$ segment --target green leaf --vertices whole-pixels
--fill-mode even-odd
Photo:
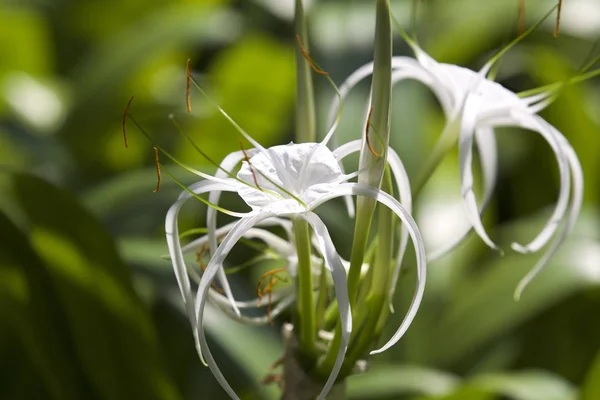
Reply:
[[[60,312],[56,296],[49,284],[48,275],[42,262],[31,247],[26,237],[3,212],[0,212],[0,316],[4,325],[2,330],[8,329],[17,334],[43,385],[51,398],[59,400],[79,399],[84,397],[86,382],[79,376],[75,367],[75,356],[61,325],[64,319]]]
[[[582,386],[581,391],[581,400],[594,400],[600,398],[600,352],[598,352],[594,361],[592,365],[587,374],[585,381]]]
[[[273,372],[268,367],[273,364],[284,354],[283,346],[280,340],[269,332],[267,328],[262,331],[253,327],[245,326],[232,320],[220,311],[208,306],[205,315],[206,322],[205,326],[210,337],[214,340],[235,359],[239,366],[252,378],[254,382],[258,382],[268,374]],[[259,398],[264,400],[279,399],[281,394],[277,385],[266,385],[256,383],[260,396]]]
[[[132,288],[129,272],[116,251],[112,238],[92,216],[82,208],[71,194],[34,177],[25,175],[14,175],[14,192],[27,218],[31,245],[43,262],[49,285],[56,295],[64,323],[63,329],[68,332],[70,344],[77,355],[77,367],[89,380],[99,399],[111,400],[140,398],[145,399],[178,399],[170,380],[164,373],[159,356],[154,330],[146,310]]]
[[[431,369],[415,366],[386,365],[376,367],[366,373],[352,376],[347,379],[348,391],[348,399],[353,400],[387,398],[395,398],[406,394],[438,396],[449,394],[459,386],[460,378],[448,373]]]
[[[575,400],[578,398],[577,393],[572,385],[559,376],[545,372],[537,371],[530,371],[526,372],[486,374],[479,376],[469,381],[466,385],[489,393],[500,394],[514,400]]]
[[[266,147],[280,143],[282,132],[288,128],[289,118],[293,109],[295,90],[295,74],[292,47],[283,44],[263,34],[251,34],[243,37],[217,55],[209,67],[206,81],[199,82],[210,86],[207,92],[230,117],[258,142]],[[241,136],[228,120],[219,113],[216,107],[206,102],[202,106],[204,117],[189,128],[189,134],[198,145],[217,162],[229,153],[240,149]],[[182,160],[199,160],[199,155],[187,141],[183,140],[175,154]],[[192,100],[201,93],[192,91]]]

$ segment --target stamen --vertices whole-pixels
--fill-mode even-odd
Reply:
[[[371,117],[372,115],[373,107],[371,107],[368,114],[368,117],[365,130],[365,136],[367,145],[372,154],[376,157],[380,157],[380,154],[375,151],[370,142],[369,135],[369,130],[371,123]]]
[[[268,291],[272,290],[272,289],[275,284],[271,280],[267,286],[266,286],[264,290],[262,290],[262,286],[263,282],[266,278],[270,277],[278,273],[287,271],[287,268],[278,268],[280,269],[275,269],[267,272],[260,277],[257,286],[257,293],[258,297],[262,300],[262,299]],[[260,306],[260,301],[259,304]]]
[[[556,24],[555,30],[553,36],[556,38],[558,36],[560,28],[561,17],[562,5],[563,1],[561,0],[559,0],[558,3],[557,15]]]
[[[300,49],[303,55],[313,70],[318,74],[327,76],[328,74],[327,72],[317,67],[314,62],[311,58],[307,51],[302,44],[301,39],[299,35],[295,35]]]
[[[526,13],[525,0],[519,0],[518,15],[518,34],[521,35],[525,32],[526,24]]]
[[[187,111],[190,112],[192,111],[191,104],[190,92],[191,80],[191,69],[190,67],[191,59],[188,58],[186,64],[186,97]]]
[[[161,182],[161,171],[159,159],[159,149],[155,146],[153,147],[155,154],[155,162],[157,177],[157,183],[156,188],[152,192],[157,193],[160,188]]]
[[[244,156],[245,161],[247,162],[250,168],[251,173],[253,177],[254,182],[257,188],[261,191],[263,191],[258,182],[258,181],[254,168],[251,163],[248,155],[246,151],[243,146],[243,144],[240,140],[240,146]]]
[[[129,100],[127,104],[123,115],[122,124],[122,128],[125,148],[128,148],[127,135],[126,128],[127,120],[131,104],[134,98],[134,96],[132,96]]]

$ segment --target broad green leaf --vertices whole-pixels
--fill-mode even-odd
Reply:
[[[111,237],[89,213],[82,208],[71,194],[34,177],[25,175],[14,175],[15,195],[28,219],[29,234],[32,246],[43,262],[50,286],[56,294],[66,329],[69,333],[72,346],[77,355],[78,368],[89,380],[99,398],[112,400],[137,398],[152,399],[178,399],[177,395],[161,365],[154,330],[146,310],[132,289],[129,272],[117,253]]]

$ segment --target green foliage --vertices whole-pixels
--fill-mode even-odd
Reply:
[[[79,206],[77,200],[70,194],[30,175],[16,174],[12,177],[14,201],[21,207],[24,216],[22,232],[2,213],[2,243],[7,260],[0,265],[8,278],[9,288],[8,297],[16,307],[9,307],[9,312],[14,314],[14,325],[37,373],[43,378],[45,389],[54,399],[94,398],[103,399],[124,399],[137,398],[178,399],[176,391],[162,367],[154,330],[147,311],[133,290],[129,272],[117,253],[112,238],[90,214]]]
[[[0,387],[1,399],[224,399],[224,394],[197,358],[169,262],[160,257],[167,253],[163,224],[166,210],[181,190],[165,178],[160,193],[151,193],[156,181],[151,145],[130,126],[128,150],[122,145],[121,118],[128,97],[136,95],[132,112],[156,142],[202,171],[214,170],[177,132],[167,116],[172,112],[185,130],[215,160],[239,148],[239,136],[210,104],[192,90],[193,114],[185,116],[185,59],[191,58],[195,77],[233,118],[265,146],[292,141],[294,98],[293,24],[280,14],[280,1],[201,1],[197,0],[57,1],[4,1],[0,6]],[[405,338],[390,351],[374,358],[370,372],[348,378],[349,399],[480,400],[595,400],[600,398],[600,324],[594,319],[600,310],[599,156],[598,80],[568,87],[542,115],[566,135],[581,159],[586,183],[584,211],[570,240],[516,304],[511,297],[516,284],[537,259],[509,252],[510,241],[531,238],[549,214],[546,208],[556,200],[558,176],[551,153],[533,134],[514,130],[499,129],[500,178],[494,200],[486,215],[492,237],[507,251],[504,256],[489,251],[473,236],[452,254],[430,265],[424,304]],[[439,60],[478,69],[496,50],[516,36],[517,1],[429,0],[421,3],[416,24],[421,47]],[[564,18],[562,33],[554,40],[550,22],[507,53],[500,62],[498,82],[518,92],[572,77],[598,38],[572,16]],[[311,54],[338,84],[350,72],[372,58],[374,8],[357,1],[316,1],[308,13]],[[243,399],[276,399],[279,388],[258,383],[283,352],[277,327],[260,329],[241,326],[210,310],[207,314],[209,337],[219,364]],[[413,179],[440,133],[440,108],[420,85],[410,81],[393,90],[391,140]],[[427,240],[436,243],[453,220],[447,213],[460,195],[456,155],[448,155],[414,206]],[[342,255],[349,256],[353,229],[341,205],[324,206],[322,214]],[[358,138],[363,133],[366,84],[347,100],[341,128],[343,138]],[[402,276],[388,332],[399,323],[413,290],[414,272],[409,264]],[[333,94],[325,79],[316,79],[318,136],[323,136],[326,111]],[[235,276],[232,281],[241,298],[251,298],[264,265]],[[203,224],[203,205],[182,211],[181,223],[193,228]],[[392,1],[394,16],[408,29],[412,1]],[[527,1],[528,27],[547,11],[545,2]],[[171,168],[182,182],[190,185],[197,177]],[[394,55],[407,55],[407,47],[396,38]],[[235,209],[239,204],[225,196],[223,204]],[[234,250],[234,262],[249,256]]]

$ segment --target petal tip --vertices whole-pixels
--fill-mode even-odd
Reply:
[[[513,242],[511,245],[512,250],[522,254],[528,254],[533,252],[528,246],[524,246],[516,242]]]

